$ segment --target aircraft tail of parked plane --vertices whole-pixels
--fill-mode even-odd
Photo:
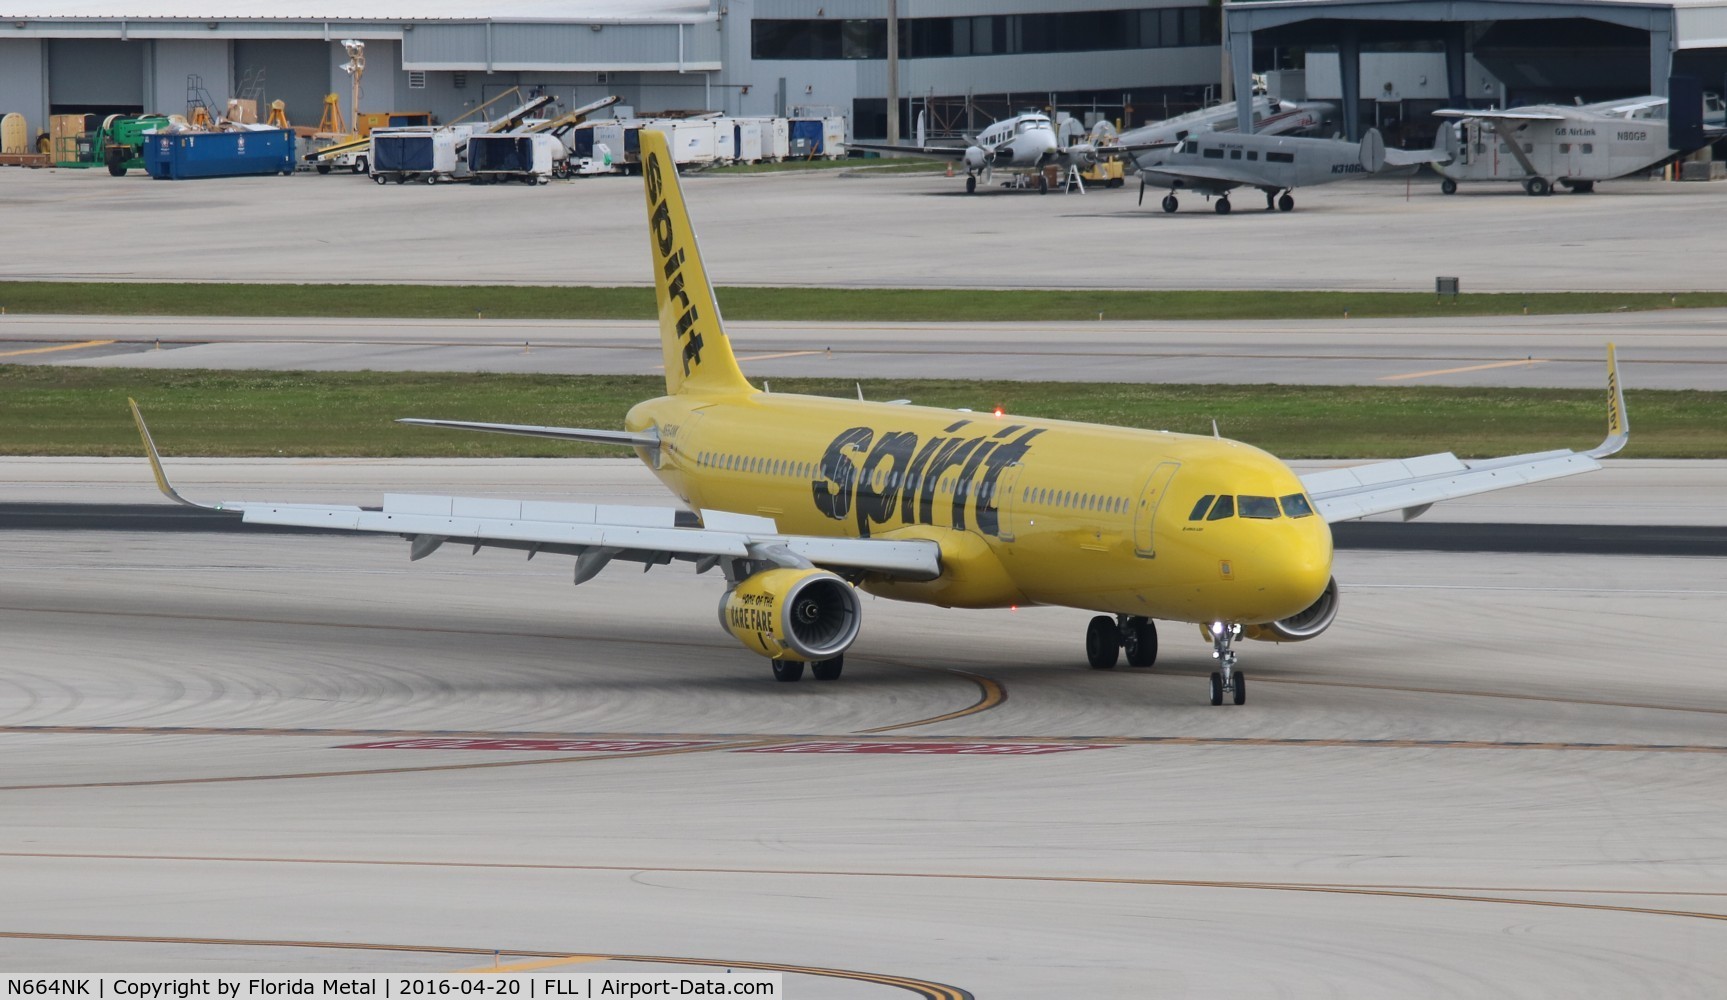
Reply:
[[[1310,640],[1330,628],[1339,609],[1329,522],[1397,511],[1414,518],[1436,502],[1593,470],[1624,443],[1628,428],[1613,355],[1609,352],[1609,436],[1590,452],[1558,450],[1466,463],[1447,453],[1298,476],[1285,463],[1256,447],[1208,434],[1182,434],[1013,415],[756,391],[744,380],[728,343],[663,134],[644,131],[640,145],[668,394],[632,406],[620,431],[419,419],[408,423],[602,443],[630,448],[685,506],[677,508],[391,494],[377,507],[248,501],[207,505],[181,498],[169,481],[135,402],[132,409],[161,490],[175,501],[236,514],[246,522],[401,535],[418,561],[446,544],[574,556],[573,583],[589,582],[614,560],[654,567],[681,561],[724,574],[720,624],[741,646],[770,660],[776,680],[837,679],[864,615],[859,592],[946,607],[1066,606],[1092,612],[1084,639],[1091,667],[1151,666],[1158,655],[1157,619],[1200,625],[1218,668],[1210,676],[1210,703],[1244,703],[1247,680],[1236,667],[1236,642]],[[654,610],[643,608],[641,628],[655,629]]]

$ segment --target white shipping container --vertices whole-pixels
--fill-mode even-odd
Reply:
[[[647,126],[666,135],[669,149],[676,164],[703,164],[712,163],[716,157],[716,129],[712,119],[687,120],[673,119],[656,121]]]
[[[736,118],[735,121],[757,124],[759,132],[761,151],[761,158],[770,161],[785,160],[789,155],[789,124],[787,119],[774,117]]]
[[[756,163],[763,159],[762,151],[761,128],[757,123],[740,121],[732,122],[737,161],[743,163]]]
[[[715,131],[715,153],[716,161],[722,163],[731,163],[737,161],[734,122],[728,118],[722,117],[714,119]]]
[[[844,117],[833,116],[823,118],[823,140],[822,149],[824,157],[832,159],[845,158],[846,124]]]

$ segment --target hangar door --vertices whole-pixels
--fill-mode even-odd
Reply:
[[[234,96],[252,97],[254,84],[260,83],[259,118],[267,117],[269,104],[275,100],[283,100],[289,121],[297,125],[316,125],[320,118],[324,96],[330,92],[332,44],[324,41],[283,40],[236,40],[234,44]],[[345,91],[343,95],[343,116],[351,116]]]
[[[144,110],[144,50],[142,42],[111,39],[48,39],[49,101],[52,114],[103,113],[138,113]]]

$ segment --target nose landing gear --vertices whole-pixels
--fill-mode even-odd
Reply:
[[[1234,640],[1240,636],[1241,628],[1235,623],[1213,622],[1209,628],[1214,647],[1213,657],[1219,661],[1221,670],[1210,674],[1210,704],[1215,706],[1223,704],[1224,693],[1230,693],[1233,705],[1244,705],[1246,698],[1245,674],[1234,669],[1236,654],[1231,647]]]

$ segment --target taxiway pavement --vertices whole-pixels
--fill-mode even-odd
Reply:
[[[600,956],[578,971],[626,967],[615,955],[780,964],[799,997],[905,996],[892,976],[967,990],[980,999],[1069,996],[1714,998],[1726,990],[1727,876],[1719,833],[1727,823],[1727,683],[1707,652],[1727,606],[1719,559],[1344,551],[1337,558],[1344,613],[1313,643],[1243,648],[1253,696],[1239,709],[1203,703],[1209,648],[1185,627],[1165,624],[1156,668],[1099,672],[1083,667],[1081,611],[959,612],[868,600],[863,634],[839,682],[783,684],[715,627],[718,581],[678,568],[610,572],[572,591],[567,560],[445,551],[411,566],[398,539],[0,530],[0,883],[6,887],[0,966],[161,969],[454,969],[490,964],[460,950]],[[646,498],[653,484],[628,462],[176,462],[182,485],[245,496],[359,498],[386,484]],[[1694,525],[1720,494],[1720,464],[1614,462],[1606,472],[1500,494],[1541,496],[1514,514]],[[0,498],[104,503],[143,497],[142,462],[31,459],[0,461]],[[320,949],[334,942],[433,950]],[[819,973],[838,968],[876,977],[845,982]]]
[[[1364,384],[1597,388],[1602,384],[1605,343],[1617,341],[1628,386],[1658,389],[1727,390],[1727,310],[1673,310],[1572,316],[1471,317],[1452,319],[1112,322],[1013,324],[904,323],[882,324],[727,322],[735,350],[750,377],[935,378],[1182,383]],[[400,370],[659,375],[663,372],[657,329],[651,322],[581,321],[286,319],[151,317],[10,316],[0,319],[0,362],[159,369]]]
[[[1380,180],[1335,184],[1297,192],[1294,213],[1260,212],[1253,197],[1238,198],[1234,214],[1220,217],[1194,196],[1173,216],[1136,203],[1135,188],[1042,196],[993,190],[968,198],[955,178],[812,171],[800,173],[685,177],[685,189],[712,279],[720,284],[916,287],[1207,288],[1433,290],[1436,276],[1458,276],[1464,291],[1719,289],[1715,226],[1727,185],[1626,180],[1601,184],[1595,194],[1530,198],[1511,184],[1477,184],[1447,198],[1434,182]],[[633,177],[596,178],[547,186],[377,185],[346,175],[216,179],[184,185],[82,171],[42,170],[6,174],[6,226],[32,238],[0,255],[0,278],[63,280],[615,284],[643,285],[648,281],[641,180]]]

